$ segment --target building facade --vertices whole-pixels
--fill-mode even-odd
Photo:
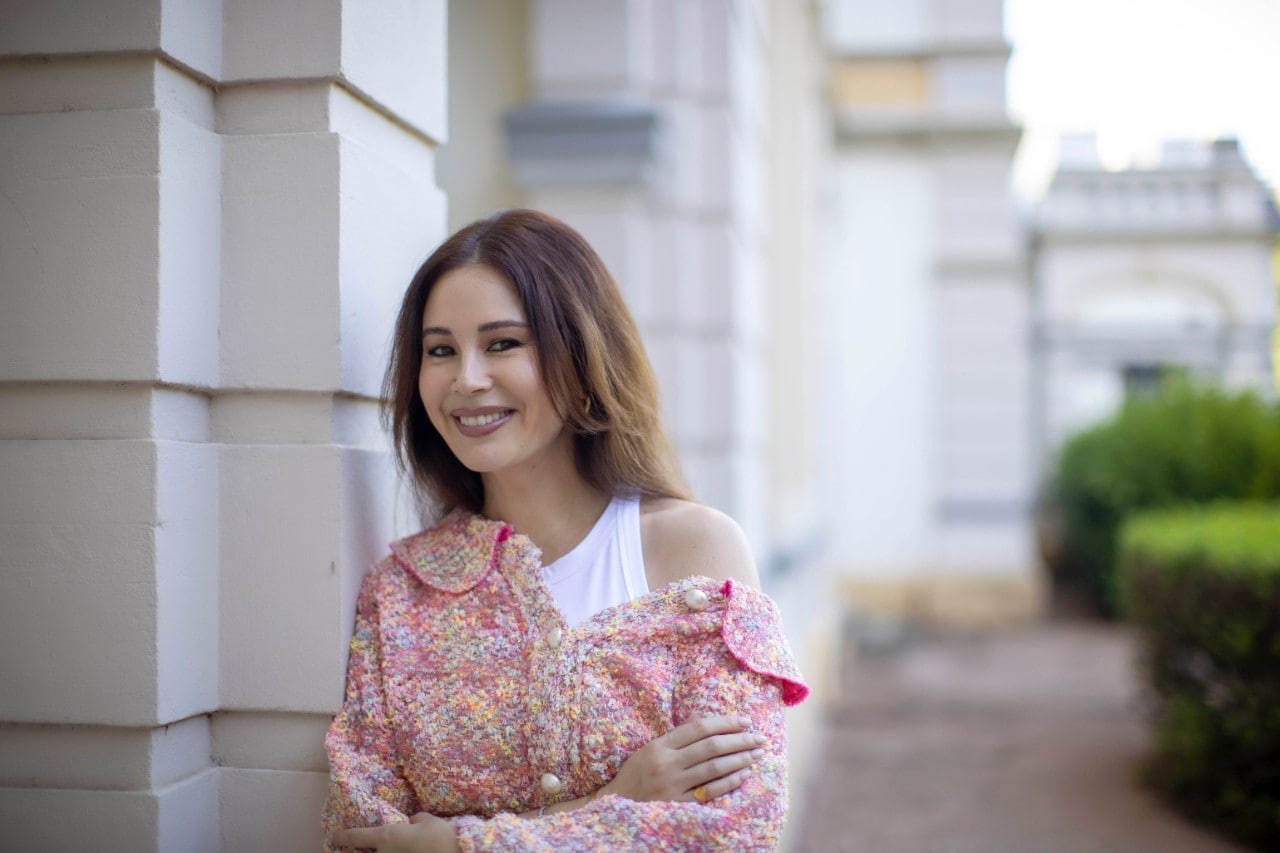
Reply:
[[[1268,191],[1244,161],[1235,140],[1167,142],[1159,161],[1146,168],[1107,171],[1099,163],[1093,137],[1064,138],[1057,174],[1035,214],[1034,231],[1035,350],[1038,377],[1037,422],[1045,464],[1067,436],[1116,412],[1126,393],[1141,392],[1172,367],[1233,387],[1273,393],[1271,343],[1276,295],[1272,261],[1278,220]]]
[[[1042,593],[1032,541],[1030,513],[1034,465],[1031,413],[1032,379],[1027,347],[1030,313],[1023,228],[1010,191],[1010,168],[1021,133],[1006,116],[1005,73],[1008,57],[1000,0],[885,3],[874,0],[833,0],[825,5],[835,146],[826,205],[826,380],[823,393],[824,505],[840,519],[830,561],[855,608],[955,624],[1023,621],[1040,613]]]

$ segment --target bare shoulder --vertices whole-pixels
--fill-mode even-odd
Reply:
[[[731,579],[759,588],[759,580],[749,544],[741,528],[732,518],[710,507],[685,500],[663,498],[642,500],[640,518],[642,546],[647,576],[651,590],[691,576],[705,576],[716,580]]]

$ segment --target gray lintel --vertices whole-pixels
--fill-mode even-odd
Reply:
[[[653,105],[633,100],[593,100],[585,101],[538,102],[511,109],[504,117],[507,151],[522,183],[533,185],[611,183],[650,183],[660,156],[663,128],[662,116]]]

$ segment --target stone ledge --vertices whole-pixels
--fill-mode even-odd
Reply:
[[[953,628],[1005,628],[1035,623],[1047,612],[1047,582],[1039,572],[1021,574],[923,575],[901,578],[842,578],[836,581],[837,592],[849,609],[858,612],[901,619],[936,627]]]

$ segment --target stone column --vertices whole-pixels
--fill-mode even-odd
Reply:
[[[4,481],[0,640],[6,644],[0,706],[0,821],[13,847],[47,850],[315,850],[326,770],[320,738],[341,697],[345,647],[358,579],[400,522],[390,460],[377,426],[375,401],[393,310],[416,262],[443,236],[444,202],[433,181],[433,152],[444,133],[444,0],[372,4],[291,0],[7,3],[0,25],[0,337],[0,470]]]
[[[639,324],[661,385],[665,415],[696,496],[737,518],[761,551],[766,537],[764,482],[764,371],[761,348],[763,256],[762,53],[767,43],[767,9],[742,0],[534,0],[530,4],[532,101],[508,115],[508,145],[529,204],[566,218],[599,250],[621,286]]]
[[[1005,116],[1004,76],[1010,48],[1003,42],[1000,0],[897,4],[874,0],[824,3],[834,57],[832,79],[838,167],[832,191],[828,382],[833,401],[824,418],[830,460],[826,502],[852,520],[833,551],[859,607],[964,624],[1026,620],[1040,610],[1030,521],[1032,478],[1029,290],[1021,229],[1007,183],[1019,131]]]

